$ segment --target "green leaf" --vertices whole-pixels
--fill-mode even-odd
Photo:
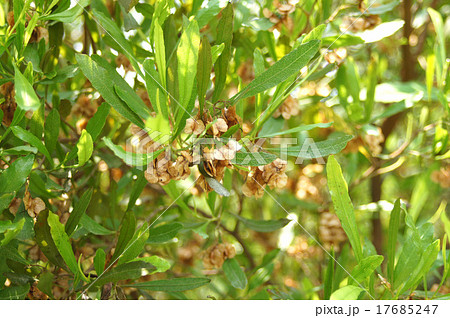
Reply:
[[[225,86],[228,68],[230,62],[232,50],[233,28],[233,20],[234,18],[233,5],[230,1],[227,6],[223,9],[221,13],[221,17],[218,23],[217,28],[216,44],[220,45],[224,44],[223,52],[221,54],[214,65],[215,75],[215,86],[212,101],[215,102],[219,99],[222,92]]]
[[[35,111],[34,111],[31,119],[29,128],[30,132],[38,138],[40,139],[42,136],[44,130],[45,114],[45,108],[44,104],[41,104],[39,108]]]
[[[54,275],[50,272],[45,272],[39,276],[39,280],[37,286],[38,289],[46,294],[51,298],[49,299],[54,299],[54,297],[52,291]]]
[[[14,67],[15,73],[14,84],[15,82],[15,100],[19,108],[25,111],[30,111],[28,110],[37,111],[41,104],[38,97],[29,81],[26,78],[20,71],[18,68]]]
[[[110,107],[108,103],[102,103],[98,108],[96,112],[93,117],[89,120],[87,126],[86,125],[86,130],[91,136],[94,143],[100,134],[106,122],[107,117],[109,113]]]
[[[158,256],[154,255],[153,256],[138,258],[140,259],[136,259],[133,261],[144,261],[149,263],[156,267],[156,268],[151,274],[162,272],[165,272],[170,269],[171,265],[168,261]]]
[[[37,243],[40,249],[51,263],[60,267],[66,269],[67,267],[56,246],[51,234],[50,228],[48,223],[48,219],[49,211],[45,210],[38,214],[37,220],[34,227],[36,244]]]
[[[347,285],[337,290],[331,295],[330,299],[333,300],[356,300],[358,299],[360,294],[364,291],[362,288],[355,286],[351,285]]]
[[[126,287],[132,287],[147,290],[153,291],[174,292],[178,292],[182,291],[191,290],[205,285],[209,283],[211,279],[205,278],[197,278],[194,277],[190,278],[177,278],[166,280],[160,280],[137,283],[129,285],[123,285]]]
[[[48,159],[51,164],[53,164],[52,158],[42,142],[35,136],[31,133],[18,126],[12,126],[11,129],[15,136],[24,141],[35,147]]]
[[[374,55],[368,67],[367,85],[367,89],[365,105],[365,120],[366,122],[370,121],[370,117],[371,117],[374,105],[375,97],[375,92],[377,83],[378,67],[378,56]]]
[[[179,231],[183,228],[182,224],[178,223],[169,223],[171,224],[166,224],[155,227],[151,227],[149,231],[149,235],[147,241],[147,243],[153,244],[158,243],[163,243],[168,241],[175,237]]]
[[[201,28],[208,24],[209,21],[221,11],[221,4],[222,2],[218,0],[211,0],[207,2],[206,6],[200,8],[195,16],[195,20],[198,22],[199,28]]]
[[[263,73],[257,77],[247,86],[241,91],[235,95],[230,100],[231,105],[235,103],[240,99],[241,99],[253,96],[275,86],[296,74],[305,66],[318,51],[320,42],[319,40],[313,40],[299,46],[299,47],[288,54],[274,64]]]
[[[144,124],[141,119],[122,99],[118,97],[114,89],[114,84],[125,90],[122,86],[125,85],[131,89],[122,77],[114,70],[104,68],[105,65],[100,66],[97,61],[102,60],[99,56],[96,62],[88,56],[81,54],[77,54],[76,58],[81,70],[89,80],[93,86],[102,96],[106,101],[109,104],[121,115],[139,127],[144,128]],[[128,95],[132,97],[132,94]]]
[[[23,227],[25,222],[25,218],[22,218],[22,219],[18,221],[13,223],[10,221],[0,221],[0,233],[4,233],[2,238],[0,242],[0,246],[4,246],[6,245],[20,233]]]
[[[31,172],[32,167],[34,162],[34,156],[30,154],[25,157],[21,157],[14,161],[0,176],[0,193],[6,193],[15,192],[19,190],[25,182],[28,176]]]
[[[287,219],[269,220],[258,220],[248,219],[238,215],[232,214],[234,216],[238,219],[247,227],[255,231],[260,232],[272,232],[277,230],[287,225],[287,224],[291,221]]]
[[[356,265],[351,274],[352,277],[349,278],[350,282],[354,285],[361,283],[371,275],[375,270],[379,266],[380,266],[383,261],[384,257],[381,255],[373,255],[367,257],[363,259]]]
[[[331,254],[328,261],[328,265],[326,269],[324,280],[324,300],[329,300],[331,295],[333,291],[333,279],[334,275],[335,257],[334,250],[331,250],[330,254]]]
[[[3,300],[21,300],[25,299],[25,298],[28,293],[30,289],[30,284],[25,284],[27,285],[13,286],[7,287],[1,290],[0,291],[0,299]]]
[[[222,53],[225,47],[225,45],[226,44],[222,43],[219,45],[215,45],[211,47],[211,51],[212,61],[213,65],[217,60],[218,58]]]
[[[45,20],[43,21],[50,20],[57,21],[65,23],[70,23],[74,21],[79,16],[83,13],[84,7],[85,7],[91,2],[88,0],[81,0],[77,2],[77,4],[70,9],[60,12],[40,17],[40,20]]]
[[[134,207],[137,200],[145,187],[148,183],[147,179],[146,181],[144,170],[138,174],[138,175],[136,180],[133,186],[130,196],[127,207],[127,210],[131,210]]]
[[[329,36],[322,38],[322,42],[323,46],[324,46],[331,50],[336,49],[342,47],[357,45],[366,43],[365,42],[365,41],[358,36],[353,35],[349,34],[338,34],[340,35]]]
[[[69,238],[66,233],[64,229],[64,225],[61,224],[57,215],[49,211],[48,218],[48,223],[50,227],[50,232],[54,242],[60,254],[71,271],[75,276],[78,272],[78,264],[72,249]]]
[[[78,154],[77,152],[78,158],[78,166],[82,166],[89,160],[92,155],[93,151],[93,141],[91,136],[84,128],[83,130],[79,140],[77,144]]]
[[[80,221],[83,215],[86,211],[89,204],[92,196],[93,190],[91,187],[88,191],[83,194],[79,201],[75,204],[72,212],[71,212],[69,217],[65,225],[65,231],[69,237],[70,237],[73,232]]]
[[[231,259],[227,259],[224,263],[222,267],[223,270],[227,278],[233,287],[240,289],[244,289],[247,285],[247,278],[244,272],[241,268],[237,261],[233,258]]]
[[[49,152],[50,153],[51,153],[55,150],[58,140],[60,125],[60,119],[59,112],[55,109],[53,108],[48,115],[46,120],[45,123],[45,145]]]
[[[397,199],[394,204],[394,207],[390,215],[388,237],[388,249],[387,254],[388,252],[387,258],[388,256],[387,273],[388,279],[390,282],[394,282],[394,268],[396,251],[397,237],[399,226],[401,211],[400,203],[400,199]]]
[[[164,89],[165,87],[166,89],[166,66],[165,53],[164,36],[163,31],[161,27],[156,20],[154,24],[154,32],[155,52],[155,56],[156,64],[158,68],[158,72],[160,77],[160,81]]]
[[[437,76],[437,80],[439,87],[442,87],[446,74],[445,70],[446,66],[446,44],[444,23],[441,14],[437,11],[430,7],[427,10],[433,23],[437,36],[435,47],[435,53],[437,65],[436,72]]]
[[[122,221],[119,235],[118,239],[112,259],[112,262],[115,262],[116,260],[122,253],[135,234],[136,226],[136,220],[133,211],[126,211]]]
[[[113,151],[115,155],[124,161],[127,165],[141,167],[147,167],[148,163],[158,156],[163,150],[163,149],[157,151],[152,153],[144,154],[140,154],[126,151],[121,147],[114,144],[109,137],[103,137],[102,141],[104,141],[106,146]]]
[[[327,123],[321,123],[313,124],[298,126],[298,127],[287,130],[280,131],[275,133],[272,133],[260,136],[258,134],[258,138],[269,138],[278,136],[283,135],[301,132],[303,131],[307,131],[311,130],[315,128],[326,128],[330,127],[333,123],[334,122],[331,122]]]
[[[80,225],[89,232],[96,235],[110,235],[115,233],[115,232],[108,229],[107,229],[96,222],[86,214],[83,214],[80,220],[79,225]]]
[[[356,257],[359,263],[363,258],[360,237],[355,217],[354,209],[348,193],[348,189],[347,184],[342,174],[341,167],[333,155],[328,158],[327,166],[326,167],[327,171],[328,185],[331,197],[338,217],[341,222],[341,224],[348,237]]]
[[[212,65],[212,60],[211,47],[208,39],[205,35],[202,39],[200,48],[199,53],[199,57],[197,67],[197,89],[200,107],[203,107],[205,101],[205,97],[207,89],[209,84]]]
[[[131,262],[119,265],[106,272],[100,276],[92,283],[91,287],[96,286],[102,286],[105,284],[110,282],[115,283],[122,280],[126,280],[131,279],[131,280],[140,278],[143,274],[143,270],[151,271],[155,270],[155,267],[149,263],[141,261],[134,261],[136,262]]]
[[[130,243],[119,258],[117,264],[120,264],[128,262],[132,260],[140,254],[144,249],[144,247],[149,236],[148,224],[146,221],[141,227],[134,235],[130,242]]]
[[[309,159],[313,159],[326,157],[333,154],[337,154],[345,148],[347,144],[354,137],[349,135],[343,136],[330,138],[324,141],[316,142],[307,139],[302,146],[290,146],[286,148],[281,148],[267,149],[277,153],[284,154],[298,158]]]
[[[119,3],[125,8],[126,12],[129,12],[135,5],[139,3],[139,0],[119,0]]]
[[[163,86],[160,81],[158,73],[154,67],[153,61],[147,59],[143,64],[145,72],[145,79],[148,95],[154,110],[159,113],[161,113],[166,117],[164,118],[169,118],[168,110],[167,108],[166,93]]]
[[[198,54],[200,42],[199,28],[197,22],[193,19],[182,34],[179,43],[177,51],[178,69],[179,97],[180,107],[186,109],[191,98],[194,83],[193,79],[195,78],[197,70]],[[178,112],[184,112],[184,109],[179,109]]]
[[[96,272],[98,276],[102,274],[104,270],[106,262],[106,255],[105,251],[101,248],[97,249],[94,259],[94,267]]]
[[[303,38],[302,43],[306,43],[312,40],[321,40],[323,34],[325,30],[326,26],[325,24],[320,24],[312,30]]]
[[[261,285],[269,280],[273,272],[275,266],[274,263],[271,263],[267,265],[258,269],[252,277],[250,278],[249,282],[249,286],[248,290],[251,290]]]

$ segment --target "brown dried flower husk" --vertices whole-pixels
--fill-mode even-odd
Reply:
[[[287,166],[287,162],[278,158],[271,163],[264,166],[252,167],[250,172],[248,173],[246,181],[242,188],[244,195],[249,197],[252,196],[259,198],[264,194],[264,189],[267,184],[271,189],[276,188],[280,189],[286,187],[288,179],[285,171]]]
[[[382,150],[383,150],[382,145],[385,139],[382,131],[380,127],[376,127],[378,132],[375,136],[375,134],[367,134],[363,135],[363,139],[370,150],[373,156],[375,156],[381,154]]]
[[[348,16],[344,18],[342,23],[340,26],[341,31],[350,31],[354,33],[361,32],[366,30],[370,30],[374,28],[381,23],[381,18],[377,15],[365,15],[358,17]]]
[[[196,118],[197,119],[189,118],[186,121],[186,125],[184,131],[186,134],[190,134],[199,135],[205,130],[205,126],[204,122],[200,119]]]
[[[323,169],[323,165],[317,164],[309,164],[303,168],[298,177],[298,180],[296,184],[295,191],[296,197],[301,200],[310,200],[315,202],[320,203],[324,202],[324,193],[323,189],[326,189],[326,178],[322,173]]]
[[[15,197],[11,202],[8,207],[11,214],[12,213],[14,216],[17,213],[21,203],[22,203],[22,199]]]
[[[203,260],[203,264],[206,269],[221,268],[225,260],[232,258],[237,254],[233,245],[228,243],[220,243],[210,246],[204,253]]]
[[[172,179],[176,180],[185,179],[189,176],[191,172],[189,167],[193,160],[193,159],[190,153],[186,151],[181,151],[175,162],[171,162],[169,166],[168,171]]]
[[[283,103],[280,107],[277,108],[273,115],[276,119],[277,118],[281,115],[283,118],[287,120],[291,118],[291,116],[295,116],[299,114],[298,101],[291,96],[289,96]]]
[[[116,66],[118,67],[123,66],[125,71],[133,71],[133,68],[130,62],[126,56],[120,53],[116,58],[115,61]]]
[[[325,248],[329,250],[332,246],[335,251],[339,251],[341,243],[345,242],[348,239],[341,225],[339,218],[335,214],[328,212],[323,212],[320,214],[319,229],[319,237]]]
[[[171,163],[167,157],[166,152],[162,152],[161,154],[148,165],[147,169],[144,173],[145,177],[149,183],[158,183],[161,185],[165,185],[169,183],[171,179],[171,175],[169,173],[169,166]]]
[[[92,99],[88,96],[84,94],[81,94],[78,98],[72,109],[72,114],[78,116],[84,117],[88,119],[92,118],[96,112],[98,107],[96,103],[93,103]]]
[[[9,127],[13,119],[15,111],[17,107],[17,105],[15,101],[15,94],[14,85],[11,81],[0,86],[0,94],[4,95],[5,100],[4,101],[0,106],[0,108],[3,112],[3,117],[2,122],[5,126]]]
[[[35,218],[42,211],[46,208],[45,204],[43,200],[39,198],[32,198],[30,192],[26,188],[23,200],[25,208],[30,216],[30,217]]]
[[[441,184],[439,185],[443,188],[450,188],[450,165],[443,167],[439,170],[436,170],[431,173],[431,180],[436,183]]]

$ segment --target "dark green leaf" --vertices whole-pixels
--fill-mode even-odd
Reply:
[[[287,224],[291,221],[287,219],[269,220],[257,220],[249,219],[233,214],[231,214],[240,220],[245,226],[255,231],[260,232],[272,232],[277,230],[287,225]]]
[[[69,217],[65,225],[65,231],[69,237],[70,237],[73,232],[80,221],[83,215],[86,211],[89,204],[92,196],[93,190],[91,187],[88,191],[83,194],[79,201],[75,204],[72,212],[71,212]]]
[[[380,266],[383,261],[384,257],[381,255],[373,255],[367,257],[363,259],[356,265],[351,274],[351,281],[350,281],[353,285],[357,285],[361,283],[373,273],[378,266]]]
[[[51,153],[55,150],[58,139],[60,126],[60,119],[59,112],[55,109],[53,108],[48,115],[46,120],[45,123],[45,145],[49,152],[50,153]]]
[[[134,261],[136,262],[131,262],[119,265],[106,272],[100,276],[93,282],[91,286],[102,286],[105,284],[110,282],[115,283],[122,280],[132,279],[136,279],[142,276],[142,271],[146,270],[150,272],[156,269],[152,264],[146,262],[140,261]]]
[[[233,36],[233,20],[234,18],[233,5],[230,1],[227,6],[222,10],[220,19],[217,27],[217,31],[216,44],[224,44],[224,48],[222,54],[218,58],[214,66],[216,76],[215,81],[215,86],[212,100],[215,102],[219,99],[222,92],[225,86],[226,79],[227,75],[228,66],[231,58],[231,53],[232,49],[231,47]]]
[[[274,64],[259,76],[254,79],[250,84],[237,94],[230,99],[230,103],[235,104],[237,100],[253,96],[275,86],[284,81],[293,75],[297,74],[310,60],[318,51],[320,42],[319,40],[313,40],[301,45],[296,49],[285,56]]]
[[[143,252],[146,242],[149,236],[148,224],[146,221],[141,227],[134,235],[129,244],[126,248],[123,253],[119,258],[117,264],[120,264],[128,262],[132,260],[136,257],[140,255],[141,252]]]
[[[231,162],[238,165],[245,166],[262,166],[270,163],[274,161],[277,157],[276,155],[270,153],[264,152],[248,152],[244,151],[240,150],[242,151],[237,152],[235,157]]]
[[[183,226],[179,223],[169,223],[171,224],[166,224],[155,227],[151,227],[149,231],[149,236],[147,240],[147,243],[151,243],[153,244],[158,243],[162,243],[170,240],[176,236],[179,231]]]
[[[240,289],[244,289],[247,285],[247,278],[244,272],[241,268],[237,261],[233,258],[231,259],[227,259],[224,263],[222,267],[227,278],[233,287]]]
[[[363,257],[359,233],[355,217],[354,209],[348,193],[348,189],[347,184],[342,174],[341,168],[334,156],[330,156],[326,165],[329,191],[338,217],[341,222],[341,224],[348,237],[353,249],[357,260],[361,261]]]
[[[80,138],[77,144],[77,148],[78,150],[77,154],[78,158],[78,166],[82,166],[89,160],[92,155],[93,151],[93,141],[91,135],[84,129],[81,134]]]
[[[395,201],[394,207],[390,215],[389,225],[388,246],[388,263],[387,267],[388,279],[390,282],[394,282],[394,269],[396,250],[397,240],[397,236],[399,228],[400,216],[401,215],[400,198]]]
[[[98,108],[96,112],[92,118],[89,121],[86,127],[86,131],[91,135],[93,142],[94,140],[94,143],[100,134],[106,122],[106,119],[109,113],[110,107],[108,103],[102,103]]]
[[[211,279],[205,278],[174,278],[176,279],[163,280],[151,281],[133,284],[131,285],[126,285],[124,286],[154,291],[175,292],[190,290],[203,286],[209,283]],[[128,264],[135,263],[133,262]]]
[[[112,259],[114,261],[120,256],[134,235],[136,227],[136,220],[133,211],[129,211],[125,212],[121,225],[120,232],[118,239]]]
[[[87,215],[83,214],[80,220],[79,224],[89,232],[96,235],[109,235],[114,234],[114,231],[109,230],[97,223],[91,218]]]
[[[106,261],[106,255],[105,251],[101,248],[99,248],[98,250],[97,248],[96,254],[94,258],[94,267],[97,274],[97,275],[101,275],[103,272],[105,267]]]
[[[204,36],[201,43],[197,67],[197,89],[199,101],[199,105],[203,106],[205,99],[205,95],[209,84],[212,65],[212,61],[211,48],[208,38]]]
[[[40,140],[35,136],[31,133],[18,126],[13,126],[15,127],[11,127],[11,131],[13,132],[15,136],[24,141],[35,147],[48,159],[50,163],[53,163],[52,159],[48,151]]]
[[[139,116],[120,98],[119,98],[115,92],[113,84],[120,86],[117,82],[119,81],[119,78],[124,81],[116,71],[112,73],[100,65],[88,56],[81,54],[75,56],[82,71],[92,84],[99,92],[106,101],[109,104],[118,112],[127,119],[139,127],[144,128],[144,124]],[[125,81],[125,85],[129,85]]]
[[[15,286],[11,286],[0,290],[0,299],[3,300],[21,300],[25,299],[25,298],[28,293],[30,289],[30,284],[25,284],[27,285]]]
[[[19,190],[25,182],[27,178],[31,171],[34,161],[34,155],[29,155],[25,157],[21,157],[16,160],[0,175],[0,193],[4,193],[15,192]]]

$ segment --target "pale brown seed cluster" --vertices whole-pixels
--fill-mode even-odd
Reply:
[[[271,189],[277,188],[280,189],[285,187],[287,183],[288,179],[285,172],[287,165],[286,161],[278,158],[271,163],[264,166],[252,167],[250,172],[248,173],[246,183],[243,185],[242,190],[244,195],[249,197],[252,196],[259,198],[264,194],[264,189],[267,184]]]
[[[78,98],[72,109],[72,114],[76,116],[80,116],[89,119],[93,117],[97,110],[98,104],[92,101],[92,99],[88,96],[84,94],[81,94]]]
[[[190,176],[191,171],[189,167],[192,162],[192,156],[186,151],[181,151],[174,161],[169,160],[166,152],[162,153],[148,165],[147,169],[145,172],[145,177],[149,183],[159,183],[160,185],[164,185],[168,184],[172,180],[183,180]]]
[[[288,247],[287,252],[288,256],[292,257],[300,261],[306,259],[308,259],[316,257],[321,255],[321,250],[318,246],[314,246],[309,244],[307,238],[303,236],[299,236],[297,237],[296,237],[293,244],[292,245]]]
[[[247,60],[246,62],[242,63],[241,64],[237,70],[237,73],[244,83],[248,83],[252,81],[255,77],[254,71],[253,64],[251,60]]]
[[[347,56],[347,50],[344,48],[338,48],[331,51],[328,51],[324,56],[325,60],[329,63],[331,64],[335,63],[339,65],[344,61]]]
[[[120,53],[116,58],[115,61],[115,63],[118,68],[121,66],[123,66],[125,71],[133,71],[133,68],[130,62],[126,56]]]
[[[364,15],[359,17],[348,16],[344,18],[342,23],[340,26],[341,31],[349,31],[355,33],[373,29],[374,28],[381,23],[381,18],[377,15]]]
[[[433,171],[431,174],[431,178],[433,182],[438,183],[439,183],[442,188],[450,188],[450,165],[443,167],[439,170]]]
[[[3,117],[2,122],[4,125],[8,127],[11,123],[12,122],[17,105],[15,101],[15,94],[14,85],[11,81],[0,86],[0,94],[4,96],[4,101],[1,103],[0,108],[1,109],[3,113]]]
[[[283,103],[280,107],[278,107],[273,116],[277,118],[281,115],[283,118],[287,120],[291,118],[291,116],[295,116],[299,114],[298,101],[291,96],[289,96]]]
[[[23,199],[24,205],[30,217],[35,218],[42,211],[46,208],[45,204],[43,200],[39,198],[32,198],[30,192],[26,188],[25,193]]]
[[[232,244],[226,243],[221,243],[210,246],[204,253],[203,260],[203,264],[206,269],[221,268],[225,260],[233,258],[236,254],[235,248]]]
[[[302,169],[298,178],[295,189],[295,193],[297,198],[301,200],[308,200],[320,203],[324,201],[323,193],[323,189],[326,189],[326,179],[322,173],[323,171],[323,165],[317,164],[309,164]]]
[[[339,218],[335,214],[328,212],[323,212],[320,214],[319,229],[319,237],[325,248],[330,249],[333,245],[334,251],[339,251],[341,243],[347,240],[346,235],[341,225]]]
[[[263,13],[264,17],[268,18],[274,25],[270,30],[276,29],[280,31],[284,25],[291,33],[294,26],[294,20],[288,15],[295,11],[295,1],[288,1],[285,3],[281,3],[277,0],[273,0],[273,4],[276,8],[276,12],[273,12],[266,8],[263,9]]]
[[[381,146],[385,139],[382,131],[380,127],[377,127],[377,132],[363,135],[363,139],[366,144],[369,148],[371,152],[371,154],[375,156],[380,154],[383,150]]]

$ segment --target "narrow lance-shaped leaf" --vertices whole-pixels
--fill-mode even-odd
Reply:
[[[49,211],[48,218],[48,223],[50,227],[50,232],[54,242],[60,254],[69,268],[73,274],[77,274],[78,270],[78,266],[77,261],[74,254],[68,237],[64,230],[64,225],[61,224],[57,215]]]
[[[245,218],[238,215],[233,214],[233,216],[234,216],[240,220],[245,226],[255,231],[260,232],[272,232],[277,230],[287,225],[290,221],[289,219],[267,220],[254,220]]]
[[[13,126],[15,127],[11,127],[11,131],[13,132],[15,136],[24,141],[35,147],[49,160],[50,164],[53,164],[52,158],[42,142],[38,138],[28,131],[19,126]]]
[[[228,68],[229,63],[231,58],[233,31],[233,22],[234,16],[233,5],[230,1],[227,6],[222,10],[220,19],[217,27],[217,31],[216,44],[225,44],[222,54],[218,58],[214,65],[215,75],[215,84],[213,96],[212,101],[215,102],[218,100],[225,86],[226,79]]]
[[[158,71],[160,78],[161,83],[164,89],[166,88],[166,68],[165,51],[164,38],[163,31],[157,20],[156,20],[154,24],[154,40],[155,50],[156,64],[158,67]]]
[[[18,191],[22,187],[31,171],[34,161],[34,156],[30,154],[25,157],[21,157],[14,161],[0,176],[0,193],[6,193]]]
[[[394,268],[396,251],[397,237],[399,226],[401,210],[400,205],[400,198],[395,201],[394,207],[390,215],[389,227],[388,246],[388,261],[387,270],[388,278],[391,283],[394,282]]]
[[[241,268],[239,264],[234,258],[231,259],[227,259],[224,263],[222,267],[227,278],[233,287],[240,289],[244,289],[247,285],[247,278],[244,272]]]
[[[93,191],[93,189],[91,188],[81,196],[80,200],[76,203],[73,210],[70,214],[65,226],[65,230],[68,236],[70,236],[73,232],[81,219],[83,215],[86,211],[91,199]]]
[[[119,237],[117,242],[113,256],[111,260],[113,262],[120,256],[134,235],[136,227],[136,221],[134,213],[131,211],[127,211],[125,214],[121,225]]]
[[[299,72],[311,59],[318,51],[320,41],[316,40],[313,40],[301,45],[296,49],[285,56],[274,64],[259,76],[255,78],[252,82],[241,91],[235,95],[230,99],[230,103],[234,104],[240,99],[250,97],[273,87],[282,82],[291,76]]]
[[[78,154],[78,164],[79,166],[83,166],[90,158],[92,154],[93,150],[93,143],[91,135],[84,129],[77,144]]]
[[[205,35],[202,39],[199,54],[199,58],[197,66],[197,89],[200,107],[203,107],[205,99],[205,95],[209,84],[212,65],[212,60],[211,47],[208,39]]]
[[[179,98],[180,105],[177,105],[182,109],[178,109],[176,113],[184,113],[184,109],[186,109],[190,100],[196,74],[197,70],[198,54],[200,41],[199,30],[197,22],[194,20],[191,21],[186,29],[181,36],[177,51],[178,67]]]
[[[49,153],[51,153],[55,150],[58,139],[60,126],[60,118],[59,113],[56,109],[52,109],[48,115],[46,120],[45,123],[45,139],[44,137],[46,148],[48,149]]]
[[[15,100],[19,108],[20,108],[26,111],[30,110],[34,111],[38,109],[40,105],[39,99],[30,83],[20,71],[17,67],[14,67],[15,71],[14,84],[15,82]]]
[[[135,234],[119,259],[117,264],[120,264],[128,262],[132,260],[140,254],[143,250],[147,240],[149,236],[148,224],[146,221],[141,227]]]
[[[178,278],[167,280],[161,280],[151,281],[133,284],[124,286],[128,287],[132,287],[141,289],[154,291],[175,292],[190,290],[200,287],[209,283],[211,279],[205,278],[197,278],[193,277],[193,278],[187,277],[189,278]],[[133,262],[128,264],[135,263]]]
[[[350,243],[354,251],[357,260],[361,261],[363,257],[359,233],[355,217],[354,209],[348,193],[348,189],[347,184],[344,178],[339,164],[333,155],[328,158],[327,166],[326,167],[327,171],[328,185],[335,210],[343,228],[349,238]]]

